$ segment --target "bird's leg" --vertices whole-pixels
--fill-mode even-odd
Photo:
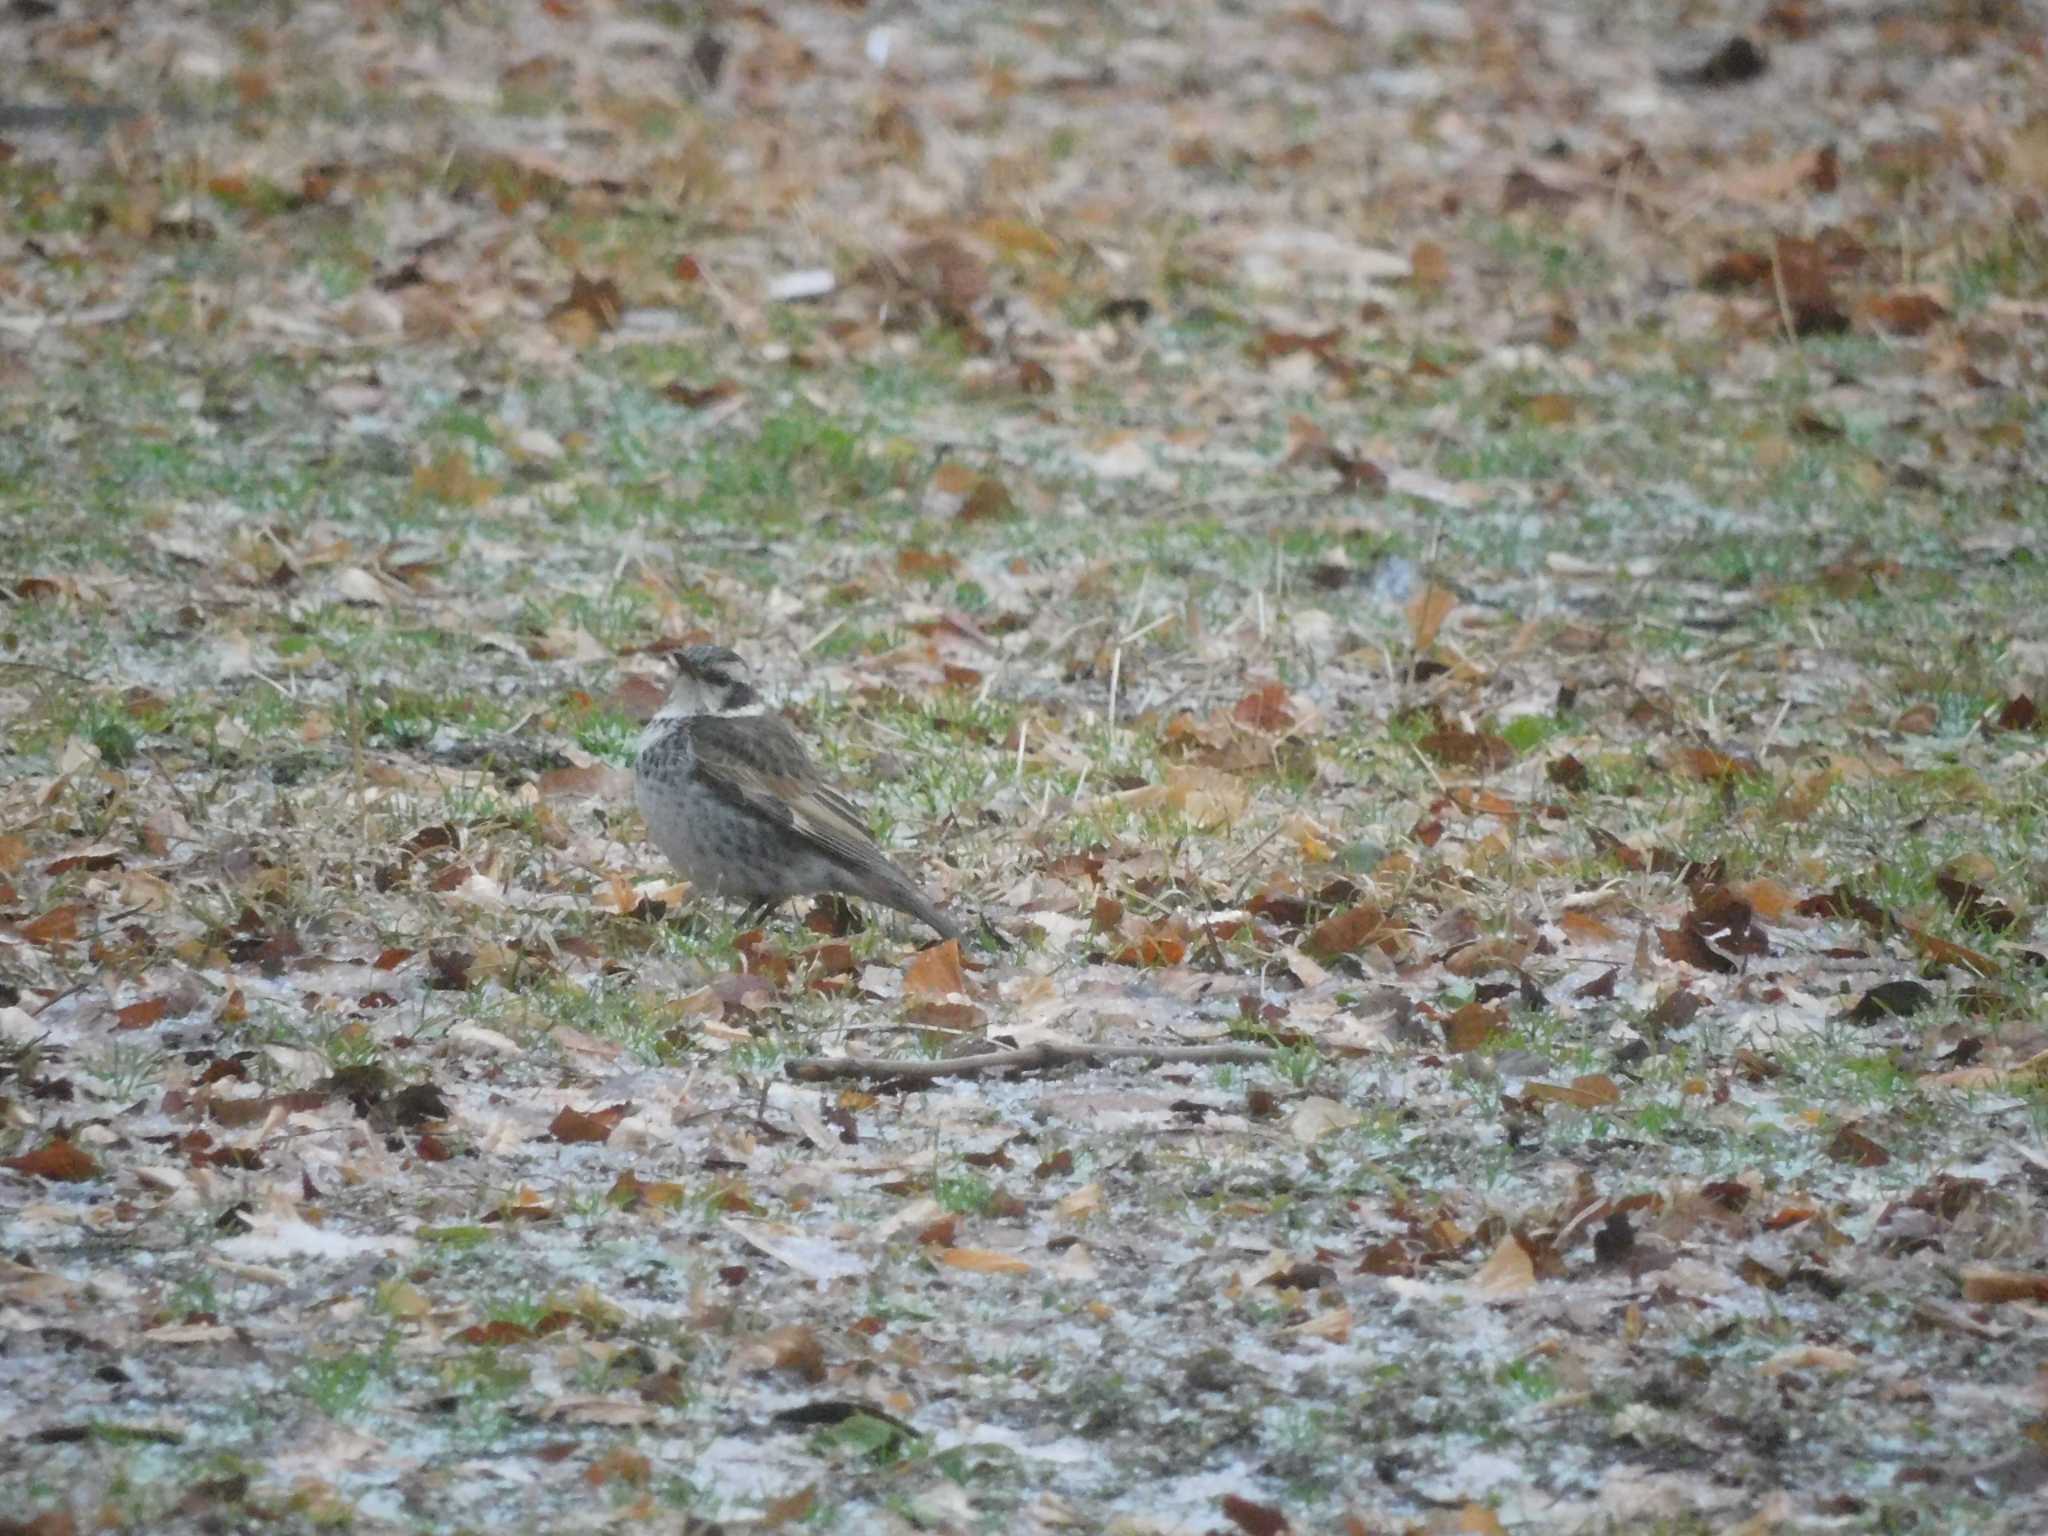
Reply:
[[[782,903],[778,899],[762,898],[748,904],[743,910],[739,920],[743,929],[764,925]]]

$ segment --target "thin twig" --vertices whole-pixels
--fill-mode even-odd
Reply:
[[[1271,1062],[1277,1054],[1272,1048],[1242,1045],[1162,1046],[1088,1045],[1046,1041],[1034,1046],[938,1060],[924,1060],[863,1056],[792,1058],[784,1064],[787,1075],[802,1082],[851,1077],[927,1082],[950,1076],[1041,1070],[1072,1064],[1098,1064],[1105,1061],[1131,1059],[1157,1064],[1179,1062],[1260,1064]]]
[[[26,662],[0,659],[0,667],[10,670],[46,673],[89,686],[96,684],[96,679],[81,673],[41,662]],[[14,594],[10,588],[10,598]]]
[[[1783,272],[1778,243],[1774,241],[1770,269],[1778,312],[1788,343],[1797,348],[1799,339],[1798,333]]]

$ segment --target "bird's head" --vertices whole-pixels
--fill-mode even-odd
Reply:
[[[659,717],[669,719],[708,715],[728,717],[758,715],[765,709],[746,662],[729,647],[700,643],[668,653],[674,671],[670,690]]]

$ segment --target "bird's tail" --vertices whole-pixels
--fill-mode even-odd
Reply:
[[[870,898],[918,920],[946,939],[959,940],[964,934],[959,925],[906,878],[890,871],[896,877],[880,883],[870,894]]]

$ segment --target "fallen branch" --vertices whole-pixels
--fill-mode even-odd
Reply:
[[[1047,1042],[1028,1047],[934,1060],[860,1056],[794,1058],[785,1063],[787,1076],[806,1082],[850,1077],[926,1081],[957,1075],[1043,1070],[1069,1064],[1097,1064],[1109,1060],[1135,1059],[1153,1063],[1181,1062],[1258,1064],[1272,1061],[1277,1053],[1272,1048],[1244,1045],[1169,1046],[1096,1045]]]

